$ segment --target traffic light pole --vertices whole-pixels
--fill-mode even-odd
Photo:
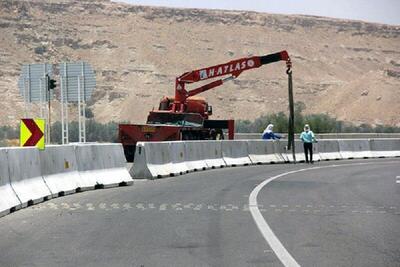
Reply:
[[[51,140],[51,103],[50,94],[50,90],[48,90],[48,124],[47,128],[48,132],[48,144],[50,144]]]
[[[49,75],[46,75],[46,93],[48,104],[47,128],[47,132],[46,137],[47,135],[47,140],[48,144],[50,144],[51,134],[51,90],[55,89],[57,85],[56,84],[56,80],[52,79],[51,79]]]

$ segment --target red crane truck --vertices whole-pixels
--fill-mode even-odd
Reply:
[[[209,117],[212,113],[212,107],[206,102],[204,98],[198,97],[196,95],[219,86],[228,81],[236,78],[243,72],[251,69],[258,68],[263,65],[283,60],[287,62],[286,63],[289,70],[291,66],[290,57],[286,51],[282,51],[277,53],[261,56],[256,56],[238,59],[226,63],[187,72],[176,78],[175,87],[175,97],[165,97],[161,100],[158,110],[154,110],[149,113],[146,124],[141,125],[137,124],[119,124],[119,140],[123,145],[126,158],[128,162],[132,162],[134,157],[136,143],[140,141],[163,141],[186,140],[198,140],[215,139],[217,133],[221,133],[223,129],[228,129],[228,139],[234,139],[234,120],[210,120]],[[186,90],[186,85],[226,75],[230,75],[229,77],[216,80],[192,90]]]

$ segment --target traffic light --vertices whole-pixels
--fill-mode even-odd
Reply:
[[[56,80],[52,79],[50,79],[49,82],[49,88],[48,86],[49,90],[56,88],[57,84],[56,86]]]
[[[56,88],[57,84],[56,85],[56,80],[50,78],[50,76],[46,75],[47,85],[47,90],[51,90],[55,88]]]

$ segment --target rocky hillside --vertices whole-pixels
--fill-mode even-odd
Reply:
[[[189,70],[226,62],[233,59],[254,55],[262,55],[284,50],[290,53],[293,63],[295,100],[305,102],[307,113],[327,113],[340,119],[357,123],[387,124],[400,126],[400,27],[387,25],[318,17],[274,15],[254,12],[160,8],[129,5],[107,1],[27,0],[1,0],[0,5],[0,105],[0,125],[17,123],[23,115],[24,105],[16,87],[22,64],[84,60],[90,63],[96,71],[97,87],[89,106],[98,122],[119,121],[144,122],[148,111],[157,106],[162,95],[173,95],[175,77]],[[262,114],[287,110],[287,80],[284,61],[244,73],[235,81],[203,94],[214,107],[214,118],[254,119]],[[53,121],[59,119],[59,112],[53,112]],[[58,102],[54,102],[53,107],[58,108]]]

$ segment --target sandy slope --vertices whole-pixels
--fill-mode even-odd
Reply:
[[[104,1],[23,1],[1,0],[0,5],[0,101],[1,111],[0,124],[16,124],[24,111],[23,102],[17,91],[17,81],[22,63],[45,62],[57,63],[66,60],[85,60],[95,67],[98,87],[89,105],[98,121],[119,121],[144,122],[148,111],[157,105],[162,95],[174,95],[174,78],[186,71],[225,62],[238,58],[253,55],[262,55],[284,50],[290,51],[294,67],[295,100],[306,103],[306,113],[326,113],[348,121],[400,125],[400,27],[356,21],[337,20],[317,17],[275,15],[252,12],[218,11],[191,9],[173,9],[135,6]],[[203,94],[214,107],[214,118],[253,119],[264,113],[287,110],[287,80],[284,62],[279,62],[243,74],[234,82]],[[60,117],[59,111],[53,113],[53,121]],[[57,109],[58,103],[52,105]]]

